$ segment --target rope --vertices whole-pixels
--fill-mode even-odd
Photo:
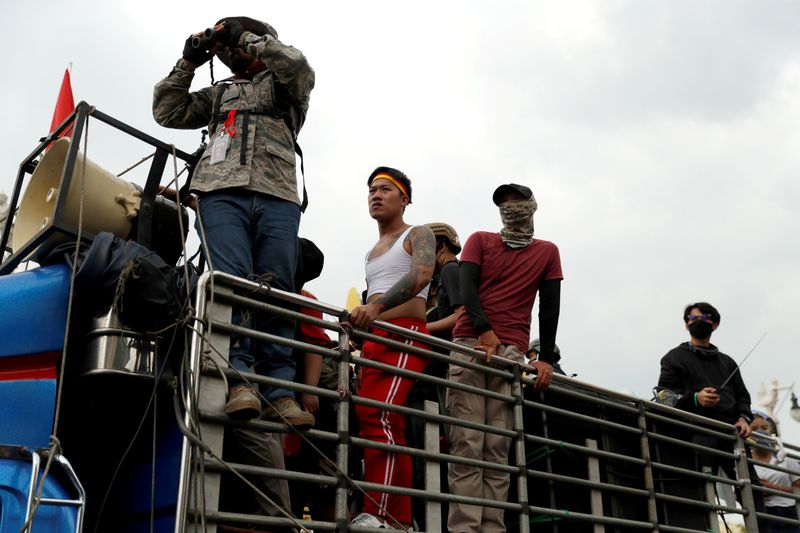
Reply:
[[[47,478],[54,456],[59,453],[61,449],[59,440],[53,435],[51,435],[51,445],[48,451],[48,458],[42,476],[37,480],[32,480],[32,483],[37,483],[36,496],[34,499],[34,505],[29,516],[20,531],[20,533],[31,531],[32,523],[38,509],[41,500],[46,478]],[[31,453],[39,453],[34,451]]]

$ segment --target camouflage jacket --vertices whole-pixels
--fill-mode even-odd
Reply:
[[[242,38],[245,50],[264,62],[268,69],[254,75],[252,79],[234,79],[193,92],[189,90],[195,71],[182,58],[169,75],[154,87],[153,114],[157,124],[170,128],[191,129],[208,126],[211,134],[207,148],[195,170],[191,187],[193,191],[206,192],[227,188],[238,187],[267,194],[299,204],[297,192],[294,145],[294,137],[303,125],[315,79],[314,72],[301,52],[269,35],[258,36],[245,31]],[[214,116],[217,101],[219,114],[226,114],[232,110],[237,110],[235,121],[236,135],[231,137],[224,161],[211,165],[210,161],[213,144],[223,128],[218,116]],[[283,111],[289,113],[294,132],[287,125],[276,102],[276,89],[283,89],[289,107]],[[246,120],[248,124],[247,132],[241,131]],[[249,118],[245,119],[244,111],[250,112]],[[246,143],[242,152],[243,139]]]

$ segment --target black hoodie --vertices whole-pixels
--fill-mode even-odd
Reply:
[[[693,346],[690,342],[685,342],[668,352],[661,360],[661,371],[658,384],[659,388],[668,389],[682,396],[675,407],[717,420],[733,424],[743,415],[748,421],[752,418],[749,395],[735,361],[712,345],[707,348]],[[694,394],[706,387],[714,387],[720,395],[720,400],[717,405],[708,408],[695,404]],[[721,386],[735,370],[735,373],[720,391]]]

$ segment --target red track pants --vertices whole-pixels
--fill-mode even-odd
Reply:
[[[405,454],[391,453],[374,449],[364,449],[365,479],[368,482],[399,487],[412,487],[412,467],[410,457]],[[405,446],[406,416],[400,413],[356,404],[355,408],[360,424],[360,437],[378,442]],[[381,370],[362,367],[359,396],[395,405],[405,405],[408,393],[416,380],[387,373]],[[404,524],[412,523],[410,497],[371,491],[365,497],[363,511],[381,517],[389,517],[389,523],[393,528],[392,518]],[[361,357],[415,372],[424,372],[429,359],[404,352],[400,352],[373,342],[365,341],[362,348]],[[387,321],[393,324],[423,333],[428,333],[424,321],[407,318],[400,318]],[[429,348],[424,344],[399,337],[381,330],[372,330],[373,334],[397,340],[416,347]]]

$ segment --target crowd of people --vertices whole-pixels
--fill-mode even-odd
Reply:
[[[432,393],[449,415],[464,421],[511,430],[513,409],[508,403],[465,391],[471,387],[509,394],[510,382],[482,371],[478,365],[493,365],[496,354],[514,362],[528,361],[535,369],[535,390],[546,390],[561,357],[556,342],[560,305],[561,265],[557,245],[534,237],[534,214],[538,206],[530,187],[513,183],[499,185],[491,198],[503,222],[500,232],[480,231],[469,236],[463,246],[454,227],[442,222],[414,225],[406,222],[405,213],[412,200],[412,182],[401,170],[379,165],[367,178],[368,213],[377,222],[378,240],[365,257],[366,291],[364,301],[350,312],[350,325],[387,340],[404,342],[402,349],[368,339],[360,346],[360,357],[380,365],[359,365],[353,384],[357,396],[391,406],[406,406],[415,396],[415,380],[409,374],[383,371],[381,365],[403,371],[428,372],[462,386]],[[246,17],[229,17],[216,22],[212,30],[187,37],[182,56],[167,77],[155,86],[152,114],[160,125],[175,128],[209,128],[210,142],[192,174],[191,195],[179,199],[197,210],[196,224],[210,268],[312,297],[302,286],[321,274],[324,256],[314,243],[298,238],[299,221],[306,202],[298,197],[295,156],[316,76],[302,52],[281,42],[271,25]],[[691,339],[668,353],[662,360],[659,390],[679,408],[736,425],[742,438],[762,429],[750,410],[750,398],[735,362],[709,342],[721,315],[709,304],[700,302],[689,305],[682,314]],[[332,430],[336,405],[308,392],[297,395],[288,388],[252,384],[242,380],[231,383],[225,413],[238,420],[261,418],[283,422],[299,430],[316,426]],[[245,336],[231,336],[229,361],[239,371],[336,390],[338,385],[336,365],[316,353],[294,351],[278,343],[252,342]],[[289,463],[330,472],[331,464],[305,460],[303,441],[291,436],[282,443],[276,434],[237,429],[233,436],[249,463],[280,468]],[[396,410],[357,403],[352,419],[360,437],[376,443],[405,446],[415,422]],[[372,489],[366,493],[352,524],[370,527],[413,528],[411,497]],[[510,481],[508,472],[452,463],[446,475],[450,494],[507,501]],[[507,465],[511,438],[453,425],[446,436],[449,454]],[[412,488],[415,469],[409,456],[384,447],[363,449],[363,479],[377,485]],[[235,311],[231,322],[273,335],[330,348],[333,342],[319,326],[305,323],[300,327],[287,318]],[[503,509],[463,503],[450,503],[446,529],[459,532],[505,531]],[[449,352],[450,365],[432,365],[419,351],[431,347],[413,337],[401,337],[370,325],[377,320],[456,343],[464,349]],[[195,69],[215,57],[229,67],[234,76],[197,91],[190,91]],[[287,481],[267,483],[262,487],[279,507],[292,509]],[[763,475],[765,486],[789,492],[798,478]],[[538,294],[538,339],[531,343],[531,313]],[[769,500],[766,508],[785,516],[792,515],[785,502]],[[322,503],[332,508],[331,498],[307,494],[301,503]],[[256,512],[276,514],[274,506],[260,505]],[[753,454],[765,463],[774,458]],[[429,297],[435,277],[435,299]]]

